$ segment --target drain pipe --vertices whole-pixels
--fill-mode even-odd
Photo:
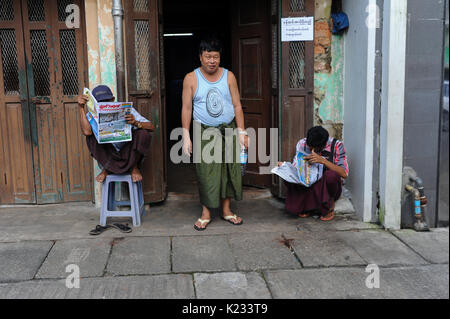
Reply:
[[[424,189],[422,180],[418,177],[410,176],[410,181],[414,183],[415,187],[410,184],[406,184],[405,188],[407,191],[414,194],[414,208],[415,206],[414,212],[416,220],[413,226],[415,230],[420,232],[425,231],[429,231],[429,228],[424,218],[425,214],[425,208],[427,204],[427,198],[424,194]]]
[[[117,101],[122,102],[126,101],[125,92],[125,69],[124,52],[123,29],[123,20],[124,12],[122,2],[122,0],[113,0],[112,11],[114,26],[115,51],[116,71],[117,99]],[[120,200],[129,200],[129,196],[127,192],[126,193],[126,188],[122,188],[119,182],[119,185],[116,185],[116,190],[119,195]]]
[[[125,101],[125,72],[124,53],[123,30],[123,20],[124,12],[121,0],[113,0],[112,13],[114,24],[115,51],[116,68],[117,86],[117,101]]]

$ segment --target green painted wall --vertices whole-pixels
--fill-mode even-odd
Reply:
[[[314,75],[314,96],[315,94],[314,105],[315,114],[314,121],[314,125],[322,125],[329,130],[330,134],[339,139],[342,139],[343,117],[343,92],[344,48],[344,35],[338,35],[338,36],[332,35],[331,54],[331,71],[328,73],[319,73],[317,71]]]

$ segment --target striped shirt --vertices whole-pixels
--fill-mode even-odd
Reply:
[[[334,164],[341,167],[345,168],[345,172],[348,176],[349,170],[347,159],[346,152],[343,142],[337,139],[334,149]],[[296,153],[301,152],[306,154],[310,154],[312,152],[309,148],[306,143],[306,138],[300,140],[297,144],[296,149]],[[331,147],[333,140],[331,136],[328,141],[326,146],[322,152],[326,152],[331,153]],[[328,156],[324,154],[319,155],[325,156],[328,160]],[[295,156],[293,161],[295,164]]]

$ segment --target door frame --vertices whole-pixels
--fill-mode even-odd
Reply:
[[[152,203],[164,201],[167,196],[167,172],[165,118],[165,86],[162,82],[163,59],[159,56],[163,53],[162,32],[162,0],[148,0],[148,6],[147,10],[135,11],[132,0],[124,0],[125,22],[125,36],[126,52],[127,86],[128,100],[133,103],[138,112],[148,119],[154,122],[155,130],[152,134],[150,152],[149,156],[144,162],[142,172],[144,179],[143,185],[144,201],[147,203]],[[139,90],[137,84],[136,72],[135,27],[135,21],[141,21],[148,24],[149,44],[148,57],[149,87],[146,89]]]
[[[271,65],[272,58],[272,40],[270,35],[271,29],[271,12],[272,0],[267,0],[259,9],[262,14],[263,20],[256,23],[239,24],[240,14],[239,10],[240,6],[231,4],[231,35],[233,72],[236,76],[240,92],[241,102],[244,114],[246,128],[248,128],[249,119],[255,121],[261,121],[262,127],[254,127],[258,138],[258,128],[264,128],[266,131],[266,144],[265,142],[266,153],[270,151],[270,128],[273,121],[272,89],[273,77]],[[239,45],[243,44],[242,39],[245,41],[249,39],[259,39],[258,44],[260,49],[260,74],[261,78],[257,80],[262,86],[259,95],[244,96],[243,87],[240,86],[243,79],[240,67],[244,55]],[[256,167],[256,170],[249,170],[248,164],[246,173],[243,177],[243,184],[256,187],[271,187],[271,176],[260,174],[260,168],[268,165],[268,163],[261,163],[257,157]],[[256,108],[254,102],[260,100],[264,108]],[[254,38],[259,30],[263,30],[263,36]],[[255,148],[258,152],[258,140],[249,142],[256,146]],[[256,43],[248,43],[251,45]]]

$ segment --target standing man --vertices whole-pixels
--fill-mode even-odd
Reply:
[[[199,187],[200,201],[203,207],[201,218],[195,223],[194,228],[199,231],[205,230],[211,220],[210,208],[219,208],[222,203],[222,218],[234,225],[241,225],[244,221],[230,210],[231,197],[237,200],[242,200],[242,185],[241,164],[236,161],[236,142],[242,147],[248,148],[248,137],[244,124],[244,116],[240,100],[240,96],[236,79],[233,73],[224,68],[220,67],[220,61],[222,50],[221,43],[216,39],[201,40],[199,51],[201,66],[186,76],[183,83],[182,104],[183,150],[189,157],[192,153],[192,143],[189,132],[193,113],[194,121],[201,125],[200,141],[195,139],[194,143],[199,143],[202,155],[206,145],[210,146],[218,142],[222,145],[220,154],[214,154],[215,148],[210,153],[213,157],[223,159],[219,162],[207,163],[201,155],[201,162],[196,164],[196,171]],[[233,143],[225,143],[224,138],[226,128],[236,129],[237,126],[240,137],[233,136]],[[202,140],[203,131],[214,127],[219,136],[213,136],[208,140]],[[233,154],[234,163],[225,163],[225,149]]]

